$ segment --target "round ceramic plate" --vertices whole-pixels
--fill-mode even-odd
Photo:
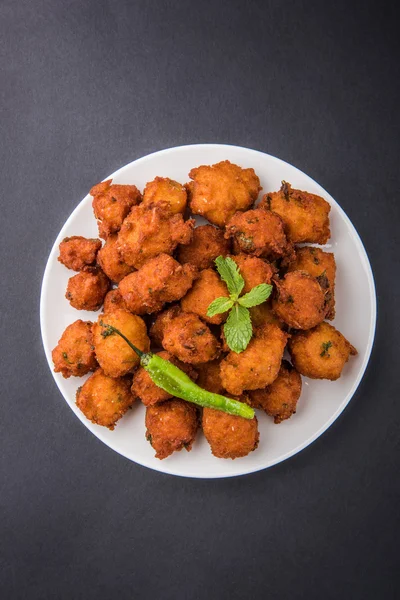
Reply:
[[[59,233],[49,257],[43,280],[41,296],[41,327],[43,342],[50,369],[61,393],[71,408],[86,427],[108,446],[136,463],[156,470],[175,475],[202,478],[216,478],[242,475],[264,469],[291,457],[313,442],[335,421],[353,396],[365,371],[373,345],[376,317],[376,299],[372,272],[365,249],[352,223],[334,199],[312,179],[288,163],[258,151],[234,146],[202,144],[172,148],[146,156],[131,163],[107,177],[120,184],[135,184],[141,191],[147,182],[158,176],[169,177],[183,183],[187,182],[190,169],[197,166],[228,160],[244,168],[253,167],[260,179],[264,193],[279,189],[282,179],[290,182],[293,187],[321,195],[332,205],[330,215],[332,236],[326,248],[334,252],[337,265],[336,300],[336,317],[333,323],[358,350],[358,356],[350,358],[340,379],[335,382],[303,379],[303,389],[296,413],[292,418],[278,425],[258,410],[260,441],[258,449],[246,457],[232,461],[214,458],[204,437],[200,431],[191,452],[181,451],[161,461],[155,458],[153,449],[145,439],[145,407],[138,402],[118,423],[115,430],[111,431],[88,421],[75,405],[76,390],[86,378],[65,379],[59,374],[54,374],[51,354],[66,326],[77,319],[96,320],[94,312],[75,311],[64,297],[67,282],[72,273],[57,261],[59,244],[66,236],[79,235],[97,238],[97,227],[92,210],[92,199],[88,194],[73,212]],[[101,178],[94,174],[93,185]]]

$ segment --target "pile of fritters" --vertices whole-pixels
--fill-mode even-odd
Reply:
[[[154,351],[183,370],[204,389],[237,399],[263,411],[279,423],[295,414],[302,387],[301,374],[310,378],[335,380],[339,378],[349,355],[357,352],[341,333],[324,320],[335,318],[335,260],[333,254],[308,244],[325,244],[330,237],[329,218],[330,205],[321,197],[293,188],[284,181],[279,191],[267,193],[255,208],[261,186],[255,171],[224,161],[211,166],[201,166],[189,172],[190,182],[184,185],[170,179],[157,177],[146,185],[143,194],[133,185],[116,185],[109,180],[92,187],[91,193],[101,241],[77,236],[66,238],[60,245],[59,262],[78,273],[69,279],[65,297],[75,309],[91,311],[103,310],[96,322],[78,320],[67,327],[53,353],[54,369],[65,377],[92,374],[77,391],[76,404],[90,421],[112,429],[137,398],[146,406],[146,437],[160,460],[183,448],[189,451],[201,426],[215,457],[241,458],[257,448],[259,437],[257,418],[248,420],[211,409],[199,410],[195,405],[174,397],[155,385],[135,354],[120,336],[107,335],[106,324],[115,326],[142,351]],[[245,281],[244,294],[260,283],[272,283],[274,290],[268,302],[250,309],[254,334],[246,350],[238,354],[230,350],[224,339],[223,326],[228,314],[207,317],[208,306],[216,298],[230,294],[216,271],[214,261],[220,255],[233,257]],[[211,224],[195,227],[195,219],[185,218],[189,211],[208,220]],[[282,359],[287,347],[292,363]]]

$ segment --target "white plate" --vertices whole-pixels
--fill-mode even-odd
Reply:
[[[66,326],[77,319],[95,320],[95,313],[74,310],[64,296],[67,282],[72,273],[57,261],[59,244],[64,237],[75,235],[97,237],[97,226],[92,211],[91,198],[88,194],[73,212],[59,233],[49,257],[43,278],[40,313],[42,337],[47,359],[54,378],[67,403],[86,427],[108,446],[133,461],[149,468],[175,475],[202,478],[219,478],[246,474],[270,467],[292,456],[313,442],[335,421],[355,393],[368,363],[373,343],[376,319],[376,300],[373,276],[366,252],[356,230],[344,212],[332,197],[312,179],[288,163],[258,151],[234,146],[204,144],[171,148],[143,157],[120,169],[105,179],[112,178],[114,183],[137,185],[140,189],[156,176],[170,177],[183,183],[187,182],[189,169],[204,164],[211,164],[227,159],[245,168],[252,167],[260,178],[264,193],[279,189],[282,179],[290,182],[294,187],[320,195],[330,202],[332,209],[330,214],[332,237],[327,247],[334,252],[337,264],[336,305],[336,317],[334,324],[358,350],[358,356],[350,358],[340,379],[334,382],[303,379],[303,389],[296,413],[292,418],[278,425],[263,413],[257,411],[260,433],[259,448],[246,457],[232,461],[214,458],[203,435],[199,433],[191,453],[181,451],[162,461],[154,458],[154,452],[144,436],[144,407],[138,401],[112,432],[89,422],[75,405],[75,391],[85,378],[71,378],[67,380],[53,372],[51,354]],[[94,174],[93,185],[101,179]]]

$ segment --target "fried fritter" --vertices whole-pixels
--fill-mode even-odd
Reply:
[[[228,161],[224,161],[210,166],[201,166],[191,170],[189,176],[193,181],[187,184],[191,211],[195,214],[199,214],[215,225],[223,227],[236,211],[249,209],[256,200],[261,189],[259,179],[252,168],[244,169]]]
[[[283,321],[292,328],[305,330],[313,327],[324,320],[328,310],[326,294],[328,290],[324,290],[317,279],[302,271],[294,271],[286,274],[282,280],[275,280],[276,292],[272,301],[272,307],[276,315]]]
[[[112,378],[105,375],[102,369],[97,369],[77,391],[76,396],[76,405],[90,421],[96,424],[107,427],[113,431],[117,422],[127,411],[132,405],[135,400],[134,396],[130,393],[130,379],[126,377]]]
[[[106,294],[110,286],[110,281],[100,268],[89,268],[76,274],[69,279],[65,296],[73,307],[78,310],[97,311],[103,303]]]
[[[71,376],[82,376],[96,369],[98,365],[95,357],[92,334],[92,323],[88,321],[77,320],[66,328],[61,337],[57,345],[52,352],[52,357],[54,365],[54,371],[62,374],[65,379]]]
[[[166,203],[171,214],[184,213],[187,202],[187,193],[185,187],[179,183],[169,178],[156,177],[153,181],[147,183],[143,195],[143,206],[153,206],[160,203]]]
[[[278,318],[275,314],[272,309],[271,301],[270,300],[249,309],[252,323],[253,327],[259,327],[266,323],[271,323],[276,325],[282,329],[286,327],[285,323]]]
[[[243,253],[231,256],[238,266],[245,283],[242,294],[246,293],[258,285],[264,283],[270,284],[275,271],[271,264],[265,260]]]
[[[139,269],[145,262],[161,253],[172,254],[178,244],[188,244],[192,238],[192,232],[195,221],[191,219],[184,221],[182,215],[170,213],[166,204],[160,203],[152,207],[148,207],[140,205],[133,207],[130,213],[124,221],[119,232],[117,246],[123,259],[126,263]]]
[[[175,451],[181,451],[184,447],[187,451],[191,450],[198,428],[199,422],[197,410],[194,405],[179,399],[174,398],[164,402],[146,407],[146,419],[145,420],[146,430],[146,438],[150,443],[156,452],[155,456],[161,460],[169,456]]]
[[[157,347],[162,347],[162,343],[164,335],[164,331],[167,324],[181,312],[181,307],[177,304],[172,306],[157,314],[155,320],[151,326],[149,332],[150,338],[153,344]]]
[[[126,305],[118,289],[113,289],[108,292],[105,297],[104,301],[103,312],[105,313],[109,313],[119,309],[128,310]]]
[[[332,320],[335,316],[335,301],[334,294],[336,270],[336,266],[334,254],[326,252],[316,247],[305,246],[296,249],[296,253],[295,260],[289,266],[289,271],[303,271],[318,279],[325,275],[329,285],[329,289],[326,297],[328,308],[327,319]]]
[[[293,256],[293,246],[287,239],[285,234],[283,221],[279,216],[271,211],[256,208],[245,212],[238,212],[227,222],[225,237],[234,239],[242,252],[258,257],[263,257],[272,260],[283,258],[287,262],[291,260]]]
[[[220,229],[208,224],[196,227],[193,231],[192,241],[188,245],[178,246],[177,258],[182,264],[189,263],[193,264],[199,269],[206,269],[214,266],[214,260],[219,256],[225,256],[229,254],[230,248],[230,241],[224,238],[224,232]]]
[[[284,420],[290,418],[296,411],[297,403],[300,397],[302,385],[301,376],[288,361],[283,361],[277,377],[272,384],[263,389],[249,391],[250,403],[252,407],[263,410],[270,416],[274,417],[275,424],[279,424]]]
[[[202,322],[198,316],[190,313],[181,313],[173,319],[164,327],[163,347],[169,352],[185,363],[196,364],[207,362],[218,357],[220,345],[206,324]]]
[[[224,394],[224,389],[221,381],[220,370],[220,360],[214,360],[209,362],[201,364],[196,365],[196,370],[198,374],[197,383],[200,387],[210,392],[218,394]]]
[[[129,310],[136,314],[149,314],[161,310],[165,302],[170,302],[181,299],[190,288],[197,274],[197,270],[193,265],[187,264],[182,266],[168,254],[161,254],[146,262],[140,269],[124,278],[119,285],[120,292]]]
[[[58,261],[65,265],[69,269],[76,271],[80,271],[88,266],[94,266],[96,260],[96,256],[101,246],[101,241],[98,239],[90,239],[80,236],[73,236],[71,237],[67,237],[59,244],[60,255],[59,253]]]
[[[244,352],[238,353],[231,351],[225,359],[221,361],[220,372],[223,387],[231,394],[238,396],[245,390],[252,390],[262,388],[272,383],[278,375],[288,335],[275,325],[271,324],[266,324],[254,331],[254,335]]]
[[[152,380],[149,374],[143,367],[139,367],[139,369],[134,373],[132,385],[131,389],[132,393],[140,399],[144,405],[149,406],[172,398],[173,396],[155,384]],[[165,351],[157,353],[157,355],[173,364],[183,371],[195,382],[197,378],[197,373],[190,365],[182,363],[175,357]]]
[[[229,298],[229,293],[226,285],[213,269],[205,269],[200,272],[198,277],[191,288],[181,300],[181,307],[184,312],[196,314],[208,323],[215,324],[220,324],[226,320],[228,312],[218,314],[212,317],[207,317],[207,311],[210,304],[216,299],[220,297],[225,297]]]
[[[321,197],[301,190],[293,189],[289,183],[283,181],[279,191],[266,194],[261,201],[259,206],[273,211],[279,215],[285,223],[287,235],[289,240],[294,243],[300,243],[304,242],[313,243],[324,244],[330,239],[329,218],[329,213],[331,208],[328,202]]]
[[[92,204],[95,216],[98,221],[99,236],[105,240],[110,234],[119,231],[123,221],[132,207],[141,201],[141,195],[138,189],[133,185],[126,185],[112,184],[112,179],[99,183],[91,188],[90,193],[94,198]]]
[[[344,366],[350,355],[356,355],[357,351],[338,330],[326,322],[322,322],[316,327],[305,332],[298,332],[290,339],[288,347],[295,367],[302,375],[315,379],[324,379],[335,380],[339,378],[342,372]]]
[[[139,358],[137,355],[121,337],[114,333],[109,333],[106,326],[111,325],[115,327],[122,333],[138,348],[144,352],[148,352],[150,348],[150,341],[147,335],[147,330],[144,322],[140,317],[120,309],[109,313],[105,313],[100,315],[97,322],[93,326],[93,335],[96,357],[101,367],[106,375],[112,377],[118,377],[131,373],[139,363]]]
[[[218,458],[228,458],[233,459],[245,456],[257,448],[259,440],[258,422],[256,417],[250,420],[245,418],[228,414],[221,411],[209,408],[204,408],[202,418],[202,426],[205,437],[210,445],[212,454]]]
[[[117,243],[117,234],[112,234],[107,239],[106,243],[99,251],[97,257],[98,263],[104,272],[111,281],[118,283],[129,274],[134,271],[134,268],[125,263],[122,259],[118,250]]]

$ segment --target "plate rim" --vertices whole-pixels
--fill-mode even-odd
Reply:
[[[111,449],[131,462],[163,474],[196,479],[222,479],[247,475],[268,469],[294,456],[309,446],[331,427],[348,405],[356,392],[363,378],[371,357],[375,339],[377,319],[377,302],[375,281],[368,254],[361,238],[356,228],[342,207],[314,178],[290,163],[266,152],[242,146],[232,144],[210,143],[196,143],[183,145],[162,149],[140,157],[124,165],[106,177],[102,181],[116,177],[135,164],[141,163],[177,150],[213,148],[217,149],[232,148],[262,155],[287,166],[308,178],[324,191],[330,203],[334,204],[343,219],[353,232],[360,249],[368,281],[368,285],[371,302],[371,316],[369,326],[369,333],[364,360],[359,370],[358,375],[346,396],[337,409],[322,426],[305,440],[283,455],[263,466],[247,467],[234,473],[230,472],[206,475],[181,473],[172,468],[168,469],[168,464],[160,461],[160,468],[143,460],[133,459],[122,451],[111,446],[107,439],[102,437],[100,430],[97,434],[86,425],[84,415],[75,410],[65,398],[53,369],[50,350],[46,348],[44,326],[46,303],[45,298],[49,280],[50,269],[59,244],[63,240],[62,232],[72,220],[82,204],[90,194],[88,194],[81,199],[62,226],[51,248],[46,264],[41,285],[40,296],[40,324],[41,338],[45,354],[50,371],[63,399],[89,432]]]

